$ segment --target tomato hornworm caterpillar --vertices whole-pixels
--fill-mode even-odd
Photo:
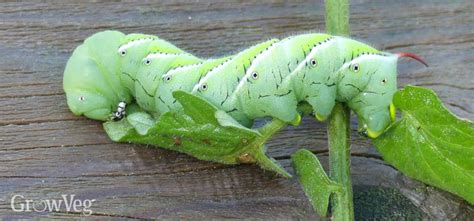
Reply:
[[[250,127],[254,119],[264,117],[273,117],[294,125],[298,124],[301,118],[296,108],[302,101],[310,104],[317,119],[322,120],[327,118],[336,102],[345,102],[358,115],[360,131],[370,137],[377,137],[389,124],[394,117],[395,110],[391,103],[392,97],[397,89],[397,62],[400,57],[411,57],[426,65],[418,56],[408,53],[393,54],[384,52],[352,39],[324,34],[306,34],[289,37],[282,40],[274,39],[255,45],[232,56],[214,59],[204,59],[198,58],[155,36],[140,34],[125,34],[115,31],[105,31],[93,35],[75,50],[68,62],[64,74],[64,87],[69,107],[73,113],[100,120],[121,119],[125,113],[124,105],[135,102],[143,109],[157,118],[165,112],[179,110],[181,105],[172,96],[173,91],[182,90],[203,98],[227,113],[244,126]]]

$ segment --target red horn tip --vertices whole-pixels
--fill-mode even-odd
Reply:
[[[418,61],[423,64],[427,67],[428,67],[428,65],[422,58],[417,55],[412,53],[407,53],[403,52],[401,53],[397,53],[397,54],[399,58],[403,57],[407,57],[412,58]]]

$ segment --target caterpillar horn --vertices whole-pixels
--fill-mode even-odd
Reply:
[[[398,58],[407,57],[414,59],[423,64],[427,67],[428,67],[428,64],[419,56],[415,54],[411,53],[401,52],[402,53],[397,53]]]

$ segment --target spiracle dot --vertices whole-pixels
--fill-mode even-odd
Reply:
[[[200,88],[201,88],[202,91],[204,91],[208,89],[208,87],[206,83],[203,83]]]
[[[357,73],[360,69],[359,65],[356,63],[351,66],[352,71]]]
[[[257,72],[253,72],[252,74],[252,78],[255,80],[258,79],[258,73]]]
[[[171,76],[169,74],[167,77],[166,75],[163,79],[168,82],[169,81],[171,80]]]
[[[122,57],[126,55],[126,51],[127,50],[123,49],[119,51],[119,53]]]
[[[151,60],[149,59],[145,59],[144,64],[146,65],[150,65],[151,64]]]
[[[80,101],[84,101],[85,99],[85,97],[83,96],[81,96],[77,99]]]
[[[313,67],[316,67],[318,64],[316,60],[315,59],[311,59],[310,62]]]

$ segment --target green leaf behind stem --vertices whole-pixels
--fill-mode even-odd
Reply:
[[[374,140],[374,144],[382,154],[385,160],[407,175],[426,183],[440,188],[461,196],[474,205],[474,124],[470,121],[458,118],[446,109],[433,91],[425,88],[408,86],[395,94],[393,101],[396,107],[401,110],[402,115],[401,119],[389,127],[381,136]]]

